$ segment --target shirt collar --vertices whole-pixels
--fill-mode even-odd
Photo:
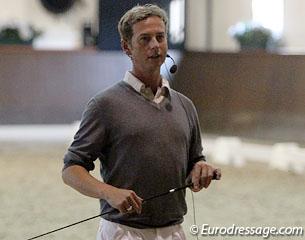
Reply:
[[[125,82],[128,84],[139,93],[142,94],[145,89],[148,89],[144,86],[146,85],[142,82],[131,73],[128,71],[127,71],[123,80]],[[160,91],[159,89],[161,89],[162,94],[163,93],[165,93],[166,96],[167,92],[169,95],[170,86],[168,80],[162,77],[162,80],[161,87],[160,87],[159,86],[157,91]]]

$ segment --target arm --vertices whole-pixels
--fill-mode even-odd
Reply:
[[[102,182],[93,177],[86,169],[81,166],[77,165],[73,165],[64,169],[62,173],[62,178],[65,184],[66,184],[83,194],[90,197],[106,200],[112,207],[118,209],[122,213],[126,213],[128,208],[132,206],[135,211],[139,213],[141,212],[142,199],[138,196],[133,191],[124,189],[120,189],[112,186],[108,184]]]
[[[221,170],[215,168],[207,163],[206,164],[205,158],[202,154],[203,149],[202,148],[201,134],[199,121],[197,112],[193,104],[189,99],[188,104],[185,108],[188,118],[190,125],[191,132],[191,136],[189,156],[190,161],[189,166],[190,172],[187,178],[187,183],[192,182],[193,184],[192,191],[196,192],[200,191],[203,187],[206,188],[211,184],[212,179],[219,180],[221,179]]]
[[[135,211],[140,212],[141,210],[141,203],[142,199],[136,195],[133,191],[117,188],[102,182],[93,177],[89,172],[94,169],[94,161],[103,154],[102,150],[105,145],[107,133],[106,132],[106,123],[103,122],[103,111],[100,110],[95,99],[91,99],[88,104],[83,114],[81,123],[79,129],[75,135],[74,140],[68,150],[64,158],[64,169],[62,173],[63,182],[65,183],[86,196],[106,200],[113,208],[117,209],[124,214],[131,205]]]

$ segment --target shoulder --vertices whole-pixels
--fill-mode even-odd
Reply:
[[[97,120],[101,123],[105,120],[106,121],[116,107],[121,98],[124,98],[123,93],[124,95],[124,89],[120,86],[120,82],[111,86],[106,89],[99,92],[90,99],[87,103],[83,112],[82,119],[82,121],[89,122],[93,122]]]
[[[117,94],[122,92],[123,91],[122,82],[118,82],[111,86],[95,94],[92,98],[93,99],[97,102],[102,101],[108,98],[113,98],[117,96]]]
[[[95,104],[98,108],[101,107],[105,108],[107,106],[114,104],[122,99],[124,99],[124,97],[126,94],[126,90],[123,82],[119,82],[99,92],[92,97],[89,101],[90,102],[94,102]]]
[[[184,107],[190,110],[195,110],[195,106],[191,99],[186,96],[183,94],[173,89],[170,90],[172,96],[176,98],[178,98],[178,100],[182,103]]]
[[[110,108],[112,103],[113,103],[115,98],[121,95],[119,83],[117,83],[99,92],[92,97],[90,98],[85,107],[85,109],[83,113],[83,117],[87,118],[88,117],[95,117],[105,112],[109,108]]]

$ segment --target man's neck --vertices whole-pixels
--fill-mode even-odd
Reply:
[[[144,72],[135,71],[134,68],[131,72],[134,76],[138,78],[140,81],[144,83],[146,87],[150,87],[154,94],[157,92],[158,87],[160,87],[162,79],[160,74],[160,70],[159,70],[152,72],[142,73]]]

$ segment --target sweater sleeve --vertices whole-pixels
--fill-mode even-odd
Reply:
[[[191,126],[191,140],[189,152],[189,157],[191,161],[192,166],[193,165],[198,161],[203,160],[205,161],[205,157],[203,154],[202,142],[201,137],[201,129],[199,121],[197,112],[195,107],[192,103],[191,105],[191,109],[192,108],[190,116]]]
[[[77,132],[74,137],[73,141],[64,157],[64,169],[70,166],[75,165],[79,165],[83,167],[88,171],[94,170],[94,162],[97,158],[101,156],[101,150],[105,141],[106,136],[105,131],[105,126],[102,121],[101,112],[99,109],[95,100],[91,99],[88,103],[86,108],[83,113],[80,126]]]
[[[193,103],[190,99],[185,96],[181,94],[178,94],[179,97],[185,110],[189,122],[190,132],[190,140],[189,144],[188,161],[187,173],[189,174],[196,162],[201,161],[201,160],[206,161],[206,159],[204,155],[203,156],[203,151],[201,137],[201,130],[197,112],[195,107]]]

